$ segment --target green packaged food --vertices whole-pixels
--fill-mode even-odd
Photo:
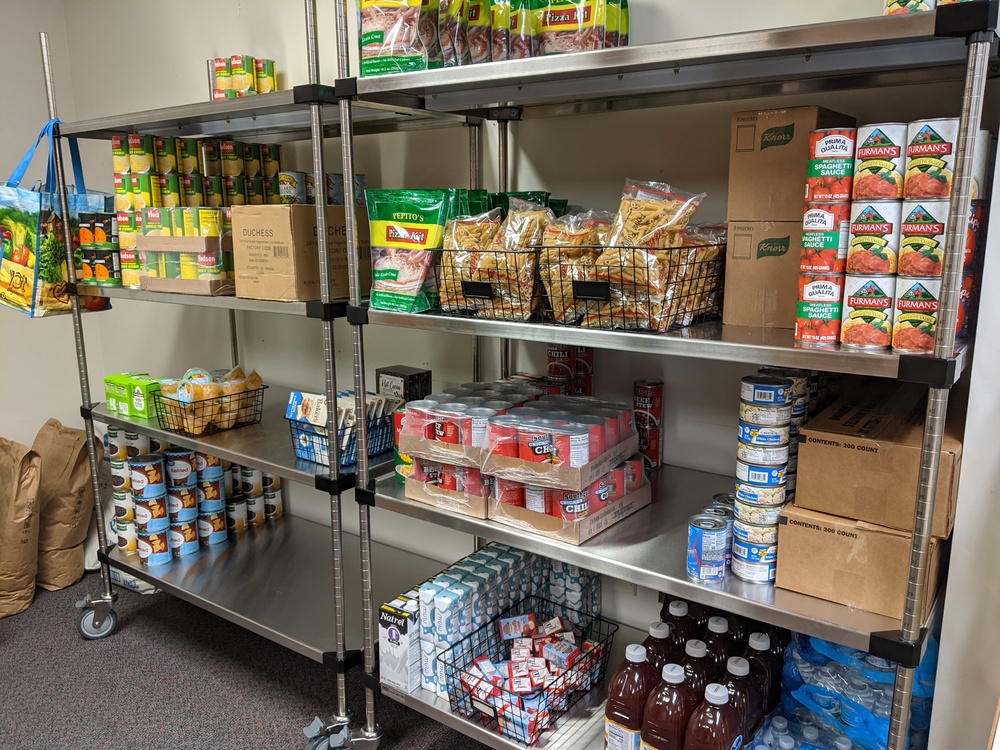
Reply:
[[[510,198],[516,198],[546,207],[551,194],[545,191],[520,191],[516,192],[490,193],[489,198],[490,203],[489,208],[500,208],[505,219],[509,209]]]

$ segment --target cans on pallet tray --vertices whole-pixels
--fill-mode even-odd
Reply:
[[[115,491],[113,494],[113,499],[116,521],[122,522],[135,521],[134,511],[135,511],[134,501],[130,491]]]
[[[770,486],[759,485],[740,481],[736,481],[735,499],[748,503],[763,505],[780,505],[785,502],[787,493],[787,468],[786,471],[786,483]]]
[[[890,274],[895,272],[900,248],[901,236],[902,202],[894,201],[856,201],[851,208],[850,241],[845,271],[849,274]]]
[[[226,516],[224,511],[219,512],[203,513],[199,514],[197,524],[198,535],[200,544],[205,545],[212,545],[224,542],[228,539],[227,533]]]
[[[933,351],[936,327],[940,304],[941,278],[908,278],[900,275],[896,280],[895,318],[893,327],[892,346],[894,351],[902,353],[924,353]]]
[[[159,454],[145,454],[129,460],[131,488],[133,496],[137,500],[144,497],[160,497],[166,495],[166,487],[164,473],[164,460]]]
[[[698,581],[715,582],[723,580],[726,569],[725,562],[728,531],[725,520],[716,516],[701,514],[689,518],[686,570],[688,577]]]
[[[228,531],[237,533],[246,531],[248,527],[248,518],[247,501],[244,499],[227,502],[225,511],[226,525]]]
[[[168,490],[167,499],[168,510],[171,521],[194,521],[197,517],[199,509],[196,487],[188,488],[173,488]]]
[[[849,348],[874,350],[888,348],[891,343],[894,313],[895,276],[857,275],[848,274],[845,279],[844,301],[841,330],[841,343]]]
[[[789,456],[789,447],[787,443],[783,445],[762,445],[738,442],[737,447],[737,458],[745,463],[766,466],[779,466],[787,464]]]
[[[213,479],[221,477],[224,470],[222,459],[218,457],[198,452],[196,454],[196,468],[200,479]]]
[[[164,451],[164,457],[168,489],[191,487],[197,482],[197,464],[195,452],[186,448],[175,446]]]
[[[264,524],[266,520],[265,507],[265,496],[263,495],[251,496],[246,497],[247,521],[249,525],[256,526]]]
[[[134,498],[134,511],[137,530],[142,531],[158,531],[166,529],[169,525],[169,514],[166,494],[153,497],[140,496]]]
[[[283,516],[283,500],[282,489],[279,487],[275,489],[265,489],[264,495],[265,507],[265,517],[269,519],[275,519]]]
[[[761,544],[745,542],[741,540],[734,540],[733,547],[733,556],[743,561],[758,563],[764,563],[775,562],[777,559],[777,544]]]
[[[776,446],[787,445],[789,440],[789,429],[788,424],[777,426],[756,425],[741,421],[738,424],[738,438],[741,443],[759,446]]]
[[[903,197],[905,154],[907,123],[877,123],[858,127],[853,192],[853,200],[897,200]]]
[[[778,524],[757,524],[737,519],[734,520],[733,530],[734,544],[737,539],[741,542],[763,545],[773,545],[777,543],[778,531]]]
[[[853,184],[856,128],[836,128],[815,130],[810,133],[806,188],[806,202],[829,201],[847,201],[851,199]]]
[[[744,501],[737,498],[735,505],[735,518],[748,523],[764,525],[772,525],[777,524],[781,511],[785,505],[765,505],[750,503]]]
[[[789,403],[781,405],[770,405],[754,404],[741,401],[739,409],[739,420],[752,425],[775,426],[782,426],[788,424],[792,416],[793,404]]]
[[[168,543],[171,553],[175,558],[195,553],[199,548],[198,532],[196,519],[171,523],[168,536]]]
[[[127,552],[137,552],[137,531],[134,521],[118,521],[115,525],[115,529],[117,537],[117,545],[120,550]]]
[[[740,395],[741,401],[753,404],[774,405],[784,404],[792,400],[792,394],[793,382],[786,378],[758,375],[744,376],[741,380]]]
[[[137,530],[137,536],[136,547],[140,562],[144,566],[154,566],[166,564],[171,561],[171,554],[169,546],[169,528],[157,531],[145,531]]]
[[[776,562],[759,563],[747,561],[739,558],[734,557],[732,564],[732,573],[742,580],[752,583],[768,584],[774,583],[776,572]]]
[[[803,220],[802,249],[800,259],[800,270],[804,273],[843,273],[846,262],[850,230],[850,203],[811,203],[806,206]]]

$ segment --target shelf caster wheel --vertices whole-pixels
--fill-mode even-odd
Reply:
[[[93,608],[82,608],[77,620],[77,627],[80,634],[84,639],[91,640],[96,640],[105,638],[109,636],[115,631],[117,624],[117,615],[113,610],[109,610],[99,626],[95,626],[95,612]]]
[[[338,722],[328,724],[317,716],[312,723],[302,731],[308,739],[305,750],[332,750],[346,746],[349,735],[348,720],[342,719]]]

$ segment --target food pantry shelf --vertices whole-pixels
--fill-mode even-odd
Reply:
[[[233,296],[211,296],[176,294],[149,291],[120,287],[108,287],[80,285],[77,288],[80,296],[100,297],[148,302],[156,302],[241,311],[262,312],[306,316],[308,305],[304,302],[284,302],[238,298]]]
[[[899,373],[901,356],[890,352],[863,352],[844,349],[822,349],[796,346],[792,330],[725,326],[718,321],[710,321],[660,335],[625,331],[603,330],[426,314],[410,314],[369,309],[369,323],[400,327],[538,342],[552,343],[713,360],[732,361],[881,377],[896,378]],[[966,364],[967,345],[961,343],[956,350],[957,371],[962,372]]]
[[[332,548],[329,527],[289,515],[221,544],[202,548],[198,553],[171,561],[167,565],[151,567],[140,566],[138,557],[113,548],[107,557],[109,564],[186,601],[321,663],[335,652]],[[388,600],[410,585],[407,581],[437,572],[441,563],[375,543],[376,598]],[[357,647],[362,643],[362,620],[356,607],[347,607],[345,626],[348,644]],[[361,550],[357,536],[344,535],[344,559],[349,571],[356,568]],[[355,602],[360,596],[360,575],[345,574],[345,602]]]
[[[872,634],[899,629],[900,621],[770,586],[746,583],[730,574],[721,586],[711,587],[686,578],[687,520],[706,505],[714,494],[732,490],[734,478],[670,466],[655,475],[653,503],[580,546],[575,546],[489,520],[470,518],[404,498],[403,489],[391,475],[376,483],[376,506],[488,539],[498,541],[639,585],[723,610],[868,651]]]

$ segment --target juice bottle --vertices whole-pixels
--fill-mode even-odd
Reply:
[[[695,602],[685,602],[688,607],[688,615],[695,623],[695,632],[699,632],[703,631],[712,612],[710,608]],[[667,622],[669,614],[669,605],[671,601],[684,601],[664,599],[660,614],[661,620]]]
[[[699,635],[695,628],[695,623],[690,617],[687,603],[680,600],[673,600],[668,604],[666,616],[660,618],[670,625],[670,636],[677,653],[683,653],[687,641]]]
[[[705,699],[692,715],[689,721],[685,736],[684,750],[738,750],[744,746],[740,728],[740,719],[736,710],[729,702],[729,690],[719,683],[711,683],[706,686],[704,693]]]
[[[650,694],[658,685],[659,675],[647,661],[645,647],[633,643],[626,648],[626,659],[619,667],[609,683],[605,727],[605,750],[635,750],[639,744],[645,704]]]
[[[670,637],[670,626],[663,622],[652,622],[649,627],[649,635],[642,644],[646,649],[647,660],[659,674],[667,663],[679,661],[681,656],[676,650]]]
[[[645,706],[643,723],[641,733],[641,750],[683,750],[685,733],[690,717],[700,702],[698,695],[686,681],[685,671],[679,664],[669,663],[662,668],[662,682],[650,695]]]
[[[726,666],[732,644],[729,634],[728,622],[726,618],[716,616],[709,619],[704,641],[708,650],[708,657],[714,666],[715,671],[712,678],[720,678],[725,674]]]
[[[759,723],[762,717],[762,713],[759,707],[751,704],[751,694],[749,685],[750,675],[749,661],[741,657],[730,657],[727,662],[727,672],[722,684],[726,686],[730,694],[730,702],[740,715],[741,723],[741,733],[746,743],[757,734],[753,730],[755,722]]]
[[[790,631],[769,625],[762,630],[771,638],[771,651],[772,655],[779,665],[784,663],[784,653],[791,641]]]
[[[751,664],[751,672],[755,680],[759,679],[763,688],[763,707],[765,715],[769,714],[778,704],[781,698],[781,666],[776,663],[770,651],[771,645],[769,636],[764,633],[755,632],[750,635],[747,649],[744,656]],[[755,669],[755,664],[759,664],[761,669]]]
[[[732,614],[727,614],[727,620],[729,627],[729,633],[732,643],[731,655],[742,655],[747,647],[748,637],[750,632],[746,620],[739,616]]]
[[[706,644],[702,640],[692,639],[685,644],[685,656],[682,662],[688,682],[697,694],[701,694],[712,679],[714,668],[708,657]]]

